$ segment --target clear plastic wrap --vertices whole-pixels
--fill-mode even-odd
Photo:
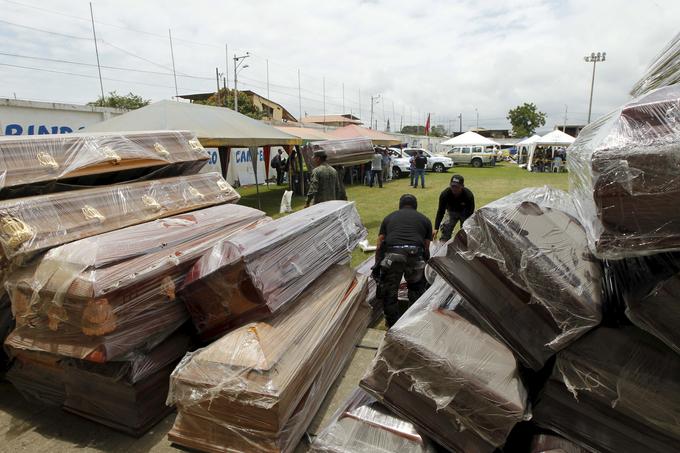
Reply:
[[[337,265],[329,269],[306,289],[294,305],[271,318],[268,322],[250,323],[230,332],[207,347],[187,355],[173,372],[168,403],[177,405],[179,416],[168,438],[172,441],[191,448],[215,452],[238,451],[290,451],[296,445],[352,349],[367,327],[370,309],[365,302],[367,280],[345,266]]]
[[[315,167],[312,160],[313,153],[318,150],[326,151],[327,157],[327,163],[332,166],[350,166],[363,164],[371,161],[374,154],[374,149],[372,141],[366,138],[353,138],[355,139],[331,140],[312,142],[302,148],[302,153],[308,168],[311,169]]]
[[[530,453],[588,453],[588,450],[584,449],[570,441],[556,435],[544,434],[540,434],[534,436],[531,442],[531,448]]]
[[[680,354],[680,303],[680,253],[675,252],[617,260],[606,260],[605,267],[606,287],[608,291],[608,305],[617,307],[620,311],[624,306],[626,316],[638,327],[653,335]]]
[[[205,339],[214,338],[230,328],[275,312],[293,300],[312,282],[332,265],[346,259],[359,242],[366,237],[366,231],[353,203],[342,201],[328,201],[278,219],[255,229],[238,234],[216,245],[200,259],[192,269],[180,294],[188,308],[199,334]]]
[[[633,87],[630,94],[633,96],[640,96],[654,89],[674,84],[680,83],[680,33],[678,33],[660,53],[656,57],[645,74]]]
[[[616,329],[600,327],[591,332],[558,354],[554,371],[534,409],[534,420],[538,425],[552,430],[589,450],[614,453],[661,452],[676,451],[680,441],[680,357],[653,337],[631,326]]]
[[[405,453],[436,453],[435,449],[428,440],[421,435],[413,424],[400,418],[379,403],[372,397],[361,390],[355,390],[335,414],[331,422],[315,439],[309,451],[316,453],[390,453],[394,452]]]
[[[372,308],[371,324],[377,321],[383,314],[383,300],[377,297],[377,283],[372,277],[372,269],[375,263],[375,257],[373,254],[359,265],[355,269],[358,274],[366,276],[368,280],[367,302]]]
[[[513,350],[522,363],[538,371],[552,355],[601,322],[602,310],[601,264],[589,251],[585,230],[573,215],[575,211],[568,193],[545,187],[525,189],[490,203],[474,213],[465,223],[461,232],[449,243],[446,255],[432,258],[429,264],[462,294],[486,329]]]
[[[129,173],[121,179],[128,180],[141,177],[153,170],[163,167],[175,167],[175,175],[197,173],[210,157],[192,132],[184,131],[149,131],[112,134],[97,133],[93,134],[79,133],[55,135],[15,136],[0,137],[0,198],[12,198],[22,193],[22,186],[38,186],[42,183],[58,181],[71,181],[77,178],[99,175],[93,182],[98,185],[120,182],[121,178],[107,178],[100,175]],[[43,189],[36,187],[37,193],[43,193]]]
[[[18,325],[6,341],[12,348],[44,351],[100,363],[116,359],[128,352],[161,341],[189,318],[183,303],[176,296],[176,291],[183,283],[187,273],[199,257],[217,243],[240,231],[257,226],[267,220],[261,211],[239,205],[227,204],[157,220],[98,235],[52,249],[33,265],[18,271],[8,279],[6,285]]]
[[[169,377],[175,366],[190,348],[189,336],[182,333],[176,333],[150,351],[135,351],[127,361],[95,364],[74,359],[61,360],[60,365],[64,370],[65,400],[62,408],[68,411],[126,433],[136,436],[143,434],[172,410],[165,403],[169,386]]]
[[[516,361],[510,350],[461,316],[467,304],[442,278],[435,282],[387,333],[371,368],[359,384],[395,413],[413,422],[427,435],[451,451],[480,452],[492,452],[504,443],[515,424],[523,420],[527,414],[527,393],[519,377]]]
[[[3,347],[4,341],[14,327],[14,319],[12,313],[10,300],[7,294],[2,291],[4,293],[0,297],[0,377],[9,365],[9,359]]]
[[[587,232],[591,249],[600,258],[615,259],[680,249],[680,212],[675,203],[680,195],[680,84],[658,89],[635,99],[583,129],[568,151],[570,185],[575,198],[580,218]]]
[[[236,203],[241,196],[217,173],[205,173],[195,175],[111,186],[32,197],[0,201],[0,244],[7,260],[21,255],[28,255],[76,240],[152,220],[223,203]]]

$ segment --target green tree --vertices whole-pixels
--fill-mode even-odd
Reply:
[[[418,135],[425,135],[425,128],[426,127],[422,126],[406,125],[408,126],[403,126],[401,130],[401,133],[405,134]]]
[[[203,101],[194,101],[199,104],[226,107],[233,109],[234,105],[234,90],[221,88],[217,94],[215,94]],[[265,115],[265,113],[258,109],[254,104],[251,97],[245,93],[238,91],[238,112],[255,119],[262,119]]]
[[[546,124],[546,117],[545,113],[539,111],[534,103],[524,103],[524,104],[516,107],[508,112],[507,118],[511,123],[513,132],[513,136],[518,137],[530,136],[534,134],[535,130],[540,127]]]
[[[442,125],[436,125],[432,127],[430,132],[430,136],[437,137],[441,137],[445,135],[446,135],[446,128]]]
[[[131,110],[146,106],[151,102],[151,100],[143,98],[130,92],[126,95],[120,95],[115,91],[109,93],[109,95],[104,98],[100,97],[96,101],[88,103],[88,105],[102,107],[108,107],[126,109]]]

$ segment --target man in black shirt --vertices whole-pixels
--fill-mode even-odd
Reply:
[[[272,159],[271,163],[271,167],[276,170],[277,178],[277,185],[282,185],[283,183],[284,174],[286,170],[287,166],[287,161],[283,155],[283,151],[279,148],[277,155]]]
[[[391,327],[403,313],[399,307],[398,292],[402,277],[406,280],[408,287],[409,304],[413,303],[421,296],[425,289],[425,283],[424,272],[426,261],[429,257],[429,250],[432,234],[432,225],[429,219],[417,211],[417,200],[415,196],[406,193],[399,200],[399,210],[388,215],[383,221],[380,228],[377,244],[375,271],[380,271],[380,291],[384,304],[384,312],[387,326]]]
[[[462,225],[473,213],[475,209],[475,202],[473,193],[464,186],[464,178],[460,175],[453,175],[450,181],[450,185],[440,195],[438,209],[435,220],[435,230],[433,236],[435,240],[441,225],[442,232],[441,241],[447,241],[451,238],[453,230],[458,222]],[[448,213],[448,220],[442,224],[443,217],[446,210]]]
[[[425,171],[427,164],[427,157],[424,156],[422,150],[418,150],[417,155],[413,157],[414,162],[415,172],[415,177],[413,187],[417,189],[418,183],[418,179],[421,178],[421,187],[424,188],[425,178]]]

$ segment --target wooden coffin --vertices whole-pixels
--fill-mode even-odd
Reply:
[[[466,299],[485,329],[506,344],[526,366],[538,371],[552,355],[600,323],[602,316],[601,263],[589,253],[585,231],[577,220],[567,212],[551,207],[553,200],[568,196],[562,192],[547,188],[523,190],[481,208],[465,223],[464,228],[448,246],[447,255],[433,257],[429,264]]]
[[[525,388],[519,378],[515,358],[509,349],[459,315],[455,310],[463,301],[442,279],[438,279],[428,290],[387,333],[372,366],[360,383],[361,387],[398,415],[414,423],[428,436],[452,451],[479,452],[491,452],[503,445],[514,425],[523,419],[527,410],[527,397]]]
[[[298,442],[335,378],[339,375],[354,346],[362,336],[367,326],[370,309],[365,302],[366,278],[358,276],[355,281],[353,271],[343,266],[334,266],[305,291],[295,305],[273,317],[270,323],[251,323],[229,333],[209,346],[184,359],[171,378],[171,393],[169,400],[177,405],[179,416],[169,436],[172,441],[188,447],[209,451],[290,451]]]
[[[356,267],[356,272],[367,277],[368,281],[367,302],[372,307],[371,325],[379,320],[383,315],[383,303],[382,298],[377,297],[377,283],[372,277],[372,268],[375,262],[375,257],[371,256],[364,261],[360,265]]]
[[[61,357],[57,355],[41,352],[22,350],[9,349],[13,359],[12,366],[6,374],[6,377],[25,399],[33,403],[61,407],[66,397],[64,385],[64,371],[60,364]]]
[[[38,194],[90,185],[105,185],[128,181],[151,175],[155,177],[165,177],[197,173],[208,159],[208,155],[193,133],[186,131],[150,131],[146,132],[46,135],[36,136],[0,137],[0,200]]]
[[[9,358],[2,346],[6,338],[14,327],[14,319],[12,313],[10,299],[6,293],[0,297],[0,377],[7,368],[9,364]]]
[[[330,423],[314,440],[310,451],[316,453],[374,452],[385,453],[393,452],[410,453],[436,453],[435,449],[427,439],[421,435],[413,424],[397,416],[366,393],[357,389],[343,404]]]
[[[238,234],[218,244],[201,258],[192,269],[180,294],[190,313],[195,326],[203,339],[215,338],[230,328],[270,315],[294,300],[306,287],[332,265],[346,258],[367,233],[352,202],[332,201],[319,204],[278,219],[255,229]]]
[[[315,168],[312,158],[315,151],[322,150],[326,152],[327,156],[327,163],[332,166],[351,166],[364,164],[371,161],[375,152],[372,141],[367,138],[356,138],[352,139],[345,139],[318,141],[312,142],[303,147],[302,151],[307,168]]]
[[[676,201],[680,193],[680,127],[678,111],[680,89],[677,85],[662,88],[631,101],[612,113],[585,128],[568,151],[568,162],[570,166],[570,176],[582,212],[580,217],[587,219],[592,245],[598,256],[604,258],[618,258],[680,248],[680,212],[676,207]]]
[[[28,255],[76,240],[152,220],[224,203],[236,203],[240,198],[237,192],[216,172],[133,183],[52,194],[34,197],[0,201],[0,244],[7,260],[21,255]]]
[[[137,437],[141,436],[174,409],[166,405],[169,383],[169,377],[176,364],[190,348],[189,336],[181,333],[176,333],[150,351],[141,351],[133,353],[130,358],[120,362],[111,362],[104,364],[95,364],[74,359],[62,360],[61,365],[64,370],[65,399],[63,409],[101,424]]]
[[[264,213],[247,207],[228,204],[145,223],[81,240],[50,250],[38,263],[17,273],[7,284],[18,326],[6,341],[14,348],[45,351],[96,362],[106,362],[134,349],[160,341],[188,319],[188,313],[176,296],[176,288],[181,286],[188,271],[201,254],[234,233],[250,228],[265,220]]]
[[[531,441],[530,453],[588,453],[588,450],[584,449],[570,441],[558,436],[550,434],[539,434],[534,436]]]
[[[553,431],[589,450],[609,453],[658,452],[675,451],[680,443],[680,426],[677,422],[680,416],[680,357],[653,337],[632,326],[621,328],[598,328],[559,353],[554,371],[533,410],[533,421],[540,426]]]

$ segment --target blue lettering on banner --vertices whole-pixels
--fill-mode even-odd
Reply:
[[[218,156],[217,151],[212,151],[209,162],[210,165],[214,165],[218,162],[217,161]]]
[[[238,163],[251,162],[252,160],[249,150],[237,150],[235,155],[236,159],[236,163]],[[258,156],[259,161],[264,161],[264,154],[262,150],[259,150],[258,154],[259,158]]]
[[[22,135],[23,131],[23,127],[21,125],[17,124],[8,124],[5,129],[5,135]]]
[[[28,125],[25,130],[21,124],[12,123],[5,126],[4,135],[10,136],[23,135],[36,135],[72,133],[73,129],[68,126],[58,126],[36,125]],[[78,129],[84,129],[83,125]]]

